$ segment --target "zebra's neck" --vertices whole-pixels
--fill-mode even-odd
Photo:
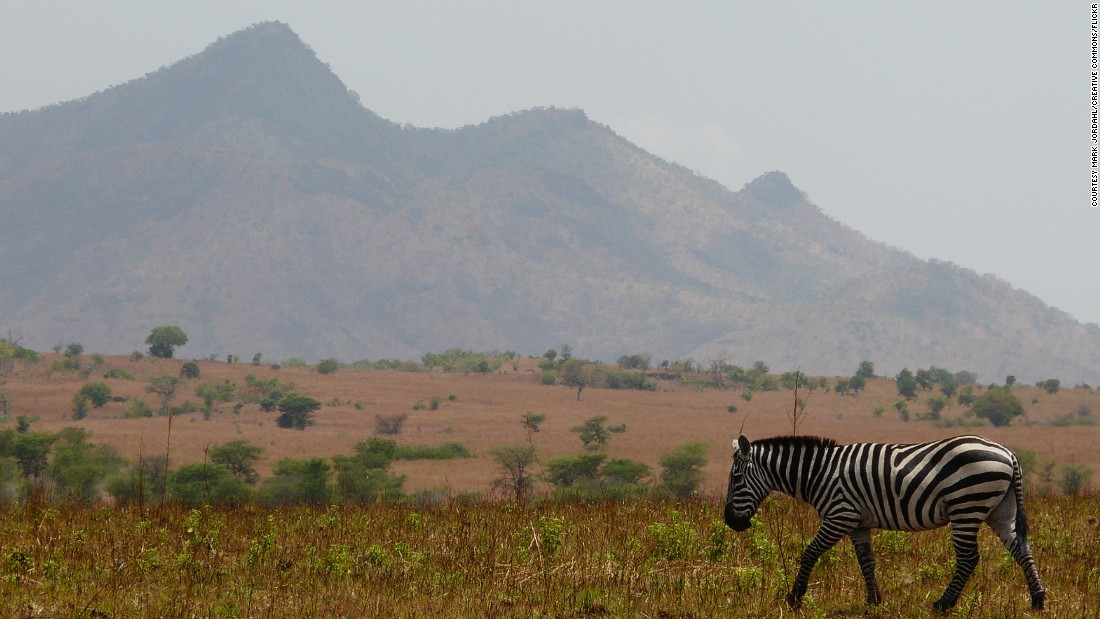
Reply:
[[[825,500],[825,485],[821,481],[827,469],[831,468],[838,450],[837,446],[809,441],[776,440],[764,443],[755,456],[758,466],[770,483],[773,490],[785,493],[793,497],[810,503],[817,507],[819,502]]]

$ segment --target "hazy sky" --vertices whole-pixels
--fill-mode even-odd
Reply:
[[[0,111],[15,111],[79,97],[134,78],[201,50],[212,41],[261,20],[286,21],[373,111],[397,123],[450,128],[481,122],[492,116],[539,106],[577,108],[658,156],[678,162],[735,190],[765,171],[782,170],[827,214],[869,236],[925,258],[938,258],[999,277],[1086,322],[1100,322],[1100,211],[1090,208],[1090,12],[1088,3],[903,3],[859,2],[806,3],[714,2],[362,2],[159,1],[5,2],[0,9]]]

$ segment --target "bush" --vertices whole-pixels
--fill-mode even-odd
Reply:
[[[197,363],[193,361],[189,361],[182,364],[180,371],[180,376],[186,379],[195,379],[199,377],[201,372]]]
[[[399,460],[442,460],[464,458],[473,458],[472,452],[465,445],[455,442],[449,442],[436,446],[405,446],[397,445],[392,452],[392,459]]]
[[[141,398],[133,398],[130,402],[124,416],[128,418],[151,417],[153,416],[153,410],[145,400]]]
[[[396,435],[401,433],[404,424],[408,417],[408,414],[375,415],[375,428],[377,433],[388,435]]]
[[[1051,378],[1037,383],[1037,386],[1045,390],[1049,394],[1053,394],[1057,392],[1060,388],[1060,380],[1055,378]]]
[[[269,506],[275,506],[293,504],[327,505],[332,499],[330,488],[331,467],[325,460],[317,458],[306,460],[283,459],[276,464],[272,477],[265,480],[259,492],[259,499],[262,504]]]
[[[522,424],[525,429],[528,429],[533,432],[539,432],[541,423],[546,419],[546,414],[539,414],[531,412],[527,412],[522,417]]]
[[[81,420],[85,418],[89,411],[89,400],[87,396],[82,393],[78,393],[74,395],[72,402],[73,404],[72,412],[74,420]]]
[[[235,477],[227,467],[214,464],[195,463],[183,465],[172,474],[169,485],[172,497],[183,504],[192,506],[213,505],[240,505],[252,499],[252,491],[244,481]]]
[[[992,424],[999,427],[1009,425],[1012,419],[1024,413],[1023,407],[1020,401],[1008,387],[991,387],[983,394],[975,398],[971,405],[971,409],[978,418],[986,419]]]
[[[660,487],[674,497],[683,497],[688,496],[697,490],[703,478],[703,467],[707,464],[706,445],[701,442],[693,442],[682,445],[674,451],[663,455],[660,459],[661,470],[660,479]]]
[[[340,369],[340,364],[336,359],[330,358],[319,362],[316,367],[316,371],[321,374],[332,374]]]
[[[109,402],[111,397],[111,388],[103,381],[96,381],[85,384],[81,389],[79,393],[87,398],[93,407],[100,408]]]
[[[1063,492],[1066,494],[1073,495],[1081,494],[1087,487],[1088,481],[1092,474],[1092,471],[1083,465],[1063,465],[1061,468],[1061,476],[1059,482]]]
[[[565,488],[581,481],[594,481],[598,479],[598,470],[606,458],[605,454],[581,454],[558,457],[547,462],[547,480],[556,487]]]
[[[104,378],[111,379],[115,379],[134,380],[134,376],[130,373],[120,368],[109,368],[104,373]]]
[[[322,406],[321,402],[315,399],[291,393],[278,402],[277,408],[282,414],[277,418],[276,423],[280,428],[289,428],[304,430],[306,426],[313,425],[312,413]]]

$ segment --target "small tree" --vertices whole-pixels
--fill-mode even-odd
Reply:
[[[540,424],[546,419],[546,415],[531,412],[527,412],[522,417],[522,424],[524,428],[529,430],[532,432],[540,432]]]
[[[1045,390],[1048,394],[1052,394],[1056,393],[1060,388],[1060,380],[1056,378],[1051,378],[1046,380],[1045,380],[1038,383],[1037,386]]]
[[[607,457],[605,454],[580,454],[558,457],[547,462],[547,479],[550,483],[559,488],[566,488],[582,481],[594,481],[598,479],[598,472],[601,465]]]
[[[1023,414],[1024,410],[1020,401],[1008,387],[990,387],[985,393],[975,398],[971,405],[971,409],[978,418],[986,419],[995,426],[1007,426],[1013,418]]]
[[[69,343],[65,349],[64,356],[71,359],[71,358],[80,356],[83,352],[84,348],[82,344],[78,342]]]
[[[707,464],[706,445],[701,442],[693,442],[682,445],[672,452],[664,454],[660,459],[661,472],[660,477],[660,485],[667,492],[673,496],[680,497],[688,496],[697,490],[703,479],[703,467]]]
[[[246,484],[231,473],[227,467],[214,464],[193,463],[183,465],[171,475],[170,486],[172,497],[181,503],[192,506],[207,505],[237,505],[247,502],[252,496],[252,489]]]
[[[919,385],[914,375],[908,368],[904,368],[895,378],[896,385],[898,393],[907,400],[912,400],[916,397],[916,393]]]
[[[535,453],[533,447],[526,445],[511,445],[496,448],[489,451],[501,468],[501,475],[493,483],[494,487],[499,488],[514,495],[516,501],[524,501],[530,494],[533,489],[533,478],[528,470],[535,461]]]
[[[59,432],[52,450],[52,461],[49,467],[49,475],[53,482],[55,499],[59,499],[67,503],[90,505],[99,499],[100,486],[106,477],[119,469],[122,464],[122,459],[113,448],[107,445],[92,444],[87,442],[88,431],[78,428],[65,428]]]
[[[145,389],[148,392],[156,395],[160,401],[161,407],[160,414],[168,414],[170,403],[173,398],[180,383],[179,377],[168,375],[163,375],[152,378]]]
[[[933,420],[939,420],[942,412],[947,404],[946,398],[938,396],[934,396],[927,399],[928,410],[928,417]]]
[[[397,435],[402,431],[404,422],[407,420],[408,415],[404,413],[401,414],[375,415],[376,425],[376,432],[380,434],[391,435]]]
[[[109,385],[103,381],[95,381],[86,384],[82,387],[79,393],[87,398],[93,407],[100,408],[107,404],[110,400],[112,391]]]
[[[278,402],[277,409],[281,414],[276,421],[277,427],[304,430],[307,426],[315,424],[312,418],[313,412],[321,408],[322,404],[318,400],[292,393],[287,395]]]
[[[74,420],[81,420],[85,418],[89,411],[89,399],[84,393],[78,393],[74,395],[72,402],[73,406],[72,411]]]
[[[650,465],[626,459],[614,459],[605,463],[600,469],[600,475],[607,479],[609,486],[643,484],[652,472]]]
[[[250,485],[254,485],[259,480],[259,475],[254,467],[264,451],[262,447],[253,445],[244,440],[235,440],[214,447],[210,450],[209,455],[211,462],[227,467],[231,474]]]
[[[187,379],[197,379],[201,373],[199,365],[193,361],[189,361],[182,364],[180,372],[180,377]]]
[[[144,342],[149,345],[149,354],[156,357],[163,358],[172,358],[175,349],[186,344],[188,340],[187,335],[177,326],[161,326],[153,329]]]
[[[562,364],[559,373],[559,381],[563,384],[577,389],[577,399],[580,400],[583,389],[602,383],[603,378],[600,369],[597,365],[573,358],[567,358]]]
[[[339,370],[340,364],[336,359],[330,358],[319,362],[316,367],[316,371],[321,374],[332,374]]]
[[[854,375],[866,379],[870,379],[875,377],[875,370],[874,363],[868,360],[864,360],[859,365]]]
[[[579,426],[572,428],[572,431],[579,433],[579,437],[587,451],[597,451],[602,449],[607,446],[611,438],[611,433],[621,433],[626,431],[625,423],[617,426],[605,427],[604,424],[608,418],[603,415],[598,415],[590,418],[586,420]]]
[[[1083,465],[1062,465],[1061,470],[1061,475],[1059,482],[1064,493],[1070,495],[1077,495],[1082,493],[1086,489],[1089,480],[1092,475],[1092,471]]]

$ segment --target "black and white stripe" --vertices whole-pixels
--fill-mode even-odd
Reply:
[[[1033,609],[1042,609],[1046,594],[1039,580],[1027,539],[1027,520],[1022,500],[1021,470],[1015,455],[1007,448],[977,436],[961,436],[923,444],[860,444],[840,445],[830,439],[803,436],[770,438],[751,443],[742,435],[736,440],[724,515],[726,523],[736,531],[746,530],[761,501],[775,490],[812,504],[822,518],[821,526],[801,557],[800,567],[787,603],[797,608],[806,590],[810,572],[820,556],[847,535],[852,540],[866,584],[868,603],[877,604],[882,599],[875,578],[870,530],[876,528],[918,532],[951,524],[956,560],[956,573],[934,608],[943,612],[955,604],[978,561],[977,534],[982,522],[988,523],[1024,571]]]

